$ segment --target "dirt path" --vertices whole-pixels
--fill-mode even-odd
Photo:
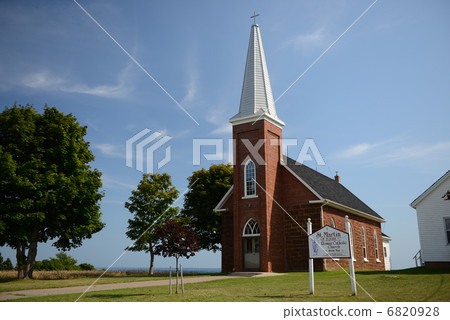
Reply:
[[[54,288],[44,289],[25,290],[5,292],[0,292],[0,301],[3,301],[17,299],[32,297],[78,293],[84,293],[89,286],[77,286],[73,287]],[[95,285],[90,288],[88,292],[121,289],[146,287],[155,286],[163,286],[168,285],[168,280],[154,280],[150,281],[131,282],[123,283],[117,283],[111,284]],[[275,273],[246,273],[238,273],[221,276],[208,276],[200,277],[184,278],[184,283],[196,283],[240,277],[256,277],[267,276],[282,275]]]

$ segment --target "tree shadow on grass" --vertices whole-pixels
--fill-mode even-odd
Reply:
[[[407,274],[412,274],[410,275],[417,274],[449,274],[450,272],[450,268],[430,268],[420,267],[416,267],[414,268],[410,268],[401,270],[381,271],[356,271],[355,273],[359,275],[367,275],[382,274],[386,275]]]
[[[144,296],[147,294],[90,294],[85,298],[104,299],[110,299],[114,300],[119,299],[134,297]]]
[[[442,287],[444,283],[444,278],[445,277],[441,276],[439,284],[437,288],[429,295],[422,300],[425,301],[433,301],[432,298],[434,298],[442,289]]]

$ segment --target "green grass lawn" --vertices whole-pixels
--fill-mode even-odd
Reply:
[[[59,279],[55,280],[47,280],[27,279],[25,280],[17,279],[0,282],[0,292],[37,289],[55,288],[79,286],[90,286],[96,279],[96,277],[89,277],[87,278]],[[157,274],[152,276],[144,275],[111,276],[113,277],[108,276],[102,277],[95,285],[114,283],[135,282],[141,281],[162,280],[168,279],[167,274]],[[208,274],[201,274],[197,275],[185,275],[185,277],[198,276],[204,276]]]
[[[309,288],[308,273],[288,273],[280,276],[249,278],[238,278],[185,285],[186,294],[168,294],[168,286],[152,287],[94,292],[86,293],[80,301],[184,301],[188,302],[199,301],[346,301],[354,302],[363,301],[373,301],[359,286],[357,297],[351,295],[350,280],[343,271],[315,273],[315,295],[309,295]],[[357,282],[377,301],[450,301],[450,270],[435,270],[410,269],[401,271],[381,272],[357,272]],[[63,295],[21,299],[16,301],[75,301],[80,294]]]

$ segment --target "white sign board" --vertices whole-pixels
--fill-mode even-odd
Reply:
[[[329,226],[325,226],[319,230],[309,235],[309,259],[322,258],[350,258],[351,254],[349,237],[348,233],[342,231]]]

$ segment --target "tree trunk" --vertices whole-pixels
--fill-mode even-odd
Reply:
[[[151,247],[150,252],[150,260],[149,275],[153,275],[154,273],[154,256],[155,256],[153,251]]]
[[[35,259],[37,254],[37,241],[32,241],[30,244],[30,246],[28,252],[27,262],[25,271],[24,278],[27,278],[32,279],[33,277],[33,272],[35,263]]]
[[[25,263],[26,259],[25,252],[25,244],[19,241],[17,241],[16,248],[16,259],[17,264],[18,278],[21,279],[25,277],[24,268]]]
[[[174,293],[178,294],[178,279],[179,275],[178,262],[178,256],[176,256],[176,292]]]

